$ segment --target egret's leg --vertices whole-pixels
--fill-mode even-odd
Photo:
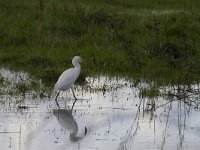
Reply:
[[[58,103],[57,98],[60,92],[60,90],[57,94],[55,99],[56,103],[56,104],[60,110],[60,107]]]
[[[72,111],[77,100],[76,96],[75,95],[74,90],[71,88],[73,95],[75,99],[75,101],[74,101],[71,109]]]
[[[75,99],[76,101],[77,99],[74,92],[73,88],[71,88],[73,95]]]
[[[71,109],[72,111],[77,100],[76,98],[75,101],[74,101]]]

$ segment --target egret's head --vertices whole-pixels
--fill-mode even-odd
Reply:
[[[84,61],[80,56],[75,56],[72,60],[72,64],[75,66],[80,63]]]

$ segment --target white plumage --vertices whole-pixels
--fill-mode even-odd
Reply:
[[[57,98],[59,94],[60,91],[65,91],[71,88],[74,84],[77,78],[79,77],[81,69],[80,63],[84,60],[79,56],[75,56],[72,60],[72,65],[73,63],[74,68],[71,68],[64,71],[60,76],[54,87],[54,91],[59,91],[55,99],[57,106],[59,107],[57,100]],[[76,101],[76,98],[72,89],[73,94],[75,98]]]
[[[56,91],[60,90],[58,91],[63,91],[67,90],[72,87],[74,83],[78,77],[80,73],[80,69],[75,68],[71,68],[67,70],[62,73],[54,87],[55,92]]]

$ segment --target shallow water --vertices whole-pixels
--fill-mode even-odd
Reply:
[[[170,102],[161,96],[157,98],[143,98],[139,96],[142,88],[149,85],[146,83],[141,83],[135,87],[131,82],[123,78],[110,78],[102,76],[97,78],[91,77],[87,77],[87,85],[83,86],[76,86],[75,89],[76,96],[80,99],[76,102],[73,112],[69,111],[74,100],[71,91],[61,93],[57,100],[62,108],[58,110],[52,96],[51,98],[37,98],[33,99],[31,92],[27,93],[25,97],[17,95],[13,96],[5,95],[1,95],[0,120],[0,148],[4,150],[47,150],[80,149],[80,150],[95,149],[102,150],[107,149],[118,150],[129,149],[127,150],[138,149],[144,150],[149,149],[182,149],[195,150],[199,149],[200,129],[200,113],[198,107],[191,105],[180,100]],[[1,69],[1,77],[5,73]],[[15,74],[6,70],[8,74]],[[10,75],[6,77],[10,79]],[[20,109],[17,108],[21,105]],[[169,89],[169,87],[164,88]]]

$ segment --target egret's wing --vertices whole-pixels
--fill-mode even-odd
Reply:
[[[57,82],[55,85],[54,89],[55,91],[60,90],[66,90],[70,88],[73,84],[75,81],[74,68],[71,68],[67,70],[62,73]]]

